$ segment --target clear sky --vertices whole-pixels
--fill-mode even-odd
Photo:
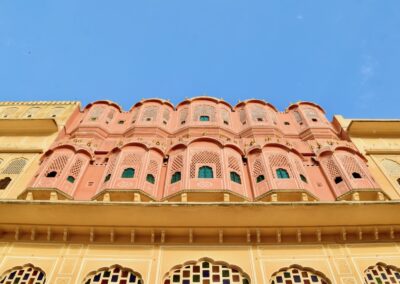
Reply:
[[[400,118],[400,0],[394,0],[242,0],[120,0],[116,1],[86,0],[52,0],[46,1],[0,0],[0,100],[80,100],[84,105],[93,100],[106,99],[115,101],[127,109],[141,98],[158,97],[169,99],[175,104],[185,98],[204,94],[225,99],[232,104],[248,98],[260,98],[269,101],[282,111],[292,102],[303,100],[314,101],[326,109],[329,117],[337,113],[350,117]]]

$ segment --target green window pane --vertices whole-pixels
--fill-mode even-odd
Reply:
[[[181,180],[181,172],[176,172],[172,175],[171,180],[171,184],[175,183]]]
[[[278,179],[287,179],[289,178],[289,174],[288,174],[287,170],[283,169],[277,169],[276,172]]]
[[[124,178],[134,178],[135,173],[135,169],[131,168],[128,168],[124,170],[121,177]]]
[[[200,121],[209,121],[210,120],[209,116],[200,116]]]
[[[230,177],[232,182],[233,180],[233,182],[241,184],[241,180],[240,175],[235,172],[230,172]]]
[[[75,182],[75,178],[72,176],[68,176],[67,179],[68,182],[73,183]]]
[[[153,184],[155,183],[155,178],[152,174],[148,174],[146,177],[146,181]]]
[[[204,166],[199,169],[198,178],[213,178],[213,172],[212,168],[207,166]]]

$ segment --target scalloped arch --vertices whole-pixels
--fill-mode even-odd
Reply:
[[[91,160],[95,159],[94,158],[94,153],[89,149],[85,147],[81,146],[77,147],[77,145],[67,143],[65,144],[55,146],[48,150],[43,154],[41,159],[50,155],[59,149],[67,149],[72,150],[75,154],[80,153],[82,153],[90,157]]]
[[[198,275],[199,283],[203,283],[200,280],[203,275],[207,275],[207,270],[209,273],[212,265],[212,269],[219,267],[214,269],[220,273],[215,276],[219,279],[215,282],[222,282],[222,278],[226,280],[231,280],[230,283],[250,284],[250,276],[246,273],[238,266],[230,264],[224,261],[216,261],[211,258],[207,257],[203,257],[198,260],[193,260],[187,261],[182,264],[172,267],[164,276],[163,280],[163,284],[177,284],[186,283],[182,281],[188,278],[191,280]],[[187,276],[189,277],[181,275],[184,269],[193,265],[193,269],[190,269],[191,275]],[[231,278],[239,279],[241,281],[232,282]],[[178,279],[177,275],[179,275],[179,281],[175,281]],[[216,275],[214,271],[212,276]],[[209,264],[204,266],[204,263]],[[224,273],[223,271],[230,271]],[[171,283],[171,277],[173,281]],[[211,278],[211,274],[209,277]],[[185,279],[182,278],[186,277]]]
[[[140,284],[144,284],[143,279],[140,273],[129,268],[120,265],[116,264],[108,267],[102,267],[95,271],[92,271],[85,276],[83,283],[86,284],[100,284],[105,282],[108,283],[122,283],[121,280],[128,280],[124,283]],[[109,276],[106,272],[108,271],[112,271]],[[111,281],[112,277],[114,277],[112,282]],[[117,279],[119,281],[113,281]]]
[[[170,102],[166,100],[159,98],[146,98],[148,99],[143,99],[140,101],[134,104],[129,110],[130,113],[134,108],[139,107],[145,104],[145,103],[149,103],[154,102],[159,103],[161,105],[167,105],[173,109],[174,111],[175,109],[174,105]]]
[[[286,111],[288,111],[300,106],[301,105],[307,105],[312,106],[317,108],[321,111],[322,111],[323,114],[325,114],[325,110],[320,106],[317,104],[313,102],[303,101],[299,101],[301,102],[294,103],[290,105],[286,108]]]
[[[262,149],[266,147],[275,147],[283,149],[289,152],[293,153],[299,157],[300,159],[304,160],[304,156],[296,149],[280,143],[274,142],[267,142],[269,143],[265,143],[261,148]]]
[[[386,283],[385,281],[387,282],[389,278],[391,283],[400,283],[400,268],[393,265],[386,265],[388,264],[381,262],[379,262],[372,266],[369,266],[364,272],[364,276],[365,284]],[[385,279],[382,276],[383,273],[385,275]],[[380,280],[381,282],[378,281]]]
[[[225,105],[229,107],[232,112],[233,108],[228,102],[224,101],[224,100],[209,96],[198,96],[196,97],[188,98],[181,102],[176,105],[176,108],[180,107],[180,106],[185,104],[189,104],[192,102],[199,100],[207,100],[215,103],[218,104],[220,103]]]
[[[98,104],[103,104],[107,105],[112,106],[118,109],[118,110],[121,114],[123,111],[122,107],[118,104],[112,101],[108,100],[99,100],[88,104],[83,110],[85,110],[90,109],[93,105]]]
[[[243,106],[249,103],[256,103],[261,104],[265,106],[269,106],[271,108],[276,112],[278,112],[278,111],[275,106],[270,103],[260,99],[247,99],[249,100],[242,101],[235,105],[235,109]]]
[[[1,284],[6,283],[10,283],[15,280],[11,278],[7,279],[15,270],[17,274],[21,273],[21,277],[25,277],[23,278],[28,281],[33,280],[33,281],[28,283],[33,283],[42,284],[46,283],[46,274],[41,268],[37,267],[30,263],[29,263],[22,266],[16,266],[12,268],[7,270],[3,273],[1,274],[0,281]],[[10,280],[10,282],[5,282],[6,281],[7,281]]]
[[[333,284],[330,280],[325,274],[310,267],[304,267],[300,265],[296,264],[286,267],[282,268],[275,272],[271,275],[270,284],[274,284],[281,283],[275,281],[278,276],[279,278],[279,274],[290,272],[288,271],[298,270],[302,272],[306,272],[307,274],[305,275],[301,275],[301,273],[299,273],[300,277],[307,277],[311,278],[311,275],[308,275],[310,274],[314,275],[319,278],[319,281],[311,282],[310,280],[311,283],[320,284]],[[286,277],[290,275],[286,275],[285,274],[285,279],[290,277]],[[292,277],[296,275],[290,274],[291,278]],[[297,279],[301,279],[303,278],[299,278]],[[303,283],[305,282],[301,282],[299,283]]]

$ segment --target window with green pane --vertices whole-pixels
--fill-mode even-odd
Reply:
[[[241,184],[241,179],[239,174],[235,172],[230,172],[230,177],[231,181],[235,182],[236,183]]]
[[[263,175],[259,175],[258,177],[257,175],[256,182],[258,183],[263,181],[264,179],[265,181],[265,176]]]
[[[124,170],[121,177],[124,178],[134,178],[135,173],[135,169],[131,168],[126,168],[128,169],[124,169]]]
[[[210,119],[210,117],[208,116],[200,116],[200,121],[209,121]]]
[[[72,176],[68,176],[67,179],[68,182],[73,183],[75,182],[75,178]]]
[[[276,174],[278,179],[288,179],[289,177],[288,171],[284,169],[280,168],[276,170]]]
[[[171,180],[171,184],[175,183],[181,180],[181,172],[176,172],[172,175]]]
[[[203,166],[199,168],[198,177],[199,178],[213,178],[213,171],[211,167],[207,166]]]
[[[146,179],[146,181],[152,184],[156,183],[155,182],[155,177],[151,174],[147,174]]]

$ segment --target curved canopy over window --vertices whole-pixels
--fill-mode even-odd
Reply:
[[[224,262],[216,262],[208,258],[204,258],[197,261],[193,261],[187,262],[172,269],[165,277],[163,284],[183,284],[190,283],[199,284],[203,283],[234,284],[250,284],[250,277],[238,267],[230,265]]]
[[[181,180],[181,172],[176,172],[172,175],[171,180],[171,184],[175,183]]]
[[[91,272],[85,279],[83,283],[86,284],[115,284],[119,283],[132,284],[144,284],[141,276],[139,273],[135,272],[131,269],[127,268],[117,265],[114,265],[106,268],[102,268],[96,271]]]
[[[135,169],[131,168],[125,168],[123,172],[121,178],[134,178],[135,173]]]
[[[213,173],[213,169],[211,167],[207,166],[203,166],[199,168],[198,174],[198,178],[212,178],[214,177]]]
[[[27,264],[21,267],[15,267],[7,271],[1,276],[0,280],[0,284],[17,283],[21,284],[26,283],[42,284],[46,283],[46,274],[39,268],[35,267],[31,264]]]
[[[235,172],[230,172],[230,177],[231,181],[235,182],[236,183],[241,184],[241,180],[240,175]]]
[[[289,177],[288,171],[285,169],[280,168],[276,170],[276,175],[278,179],[288,179]]]

